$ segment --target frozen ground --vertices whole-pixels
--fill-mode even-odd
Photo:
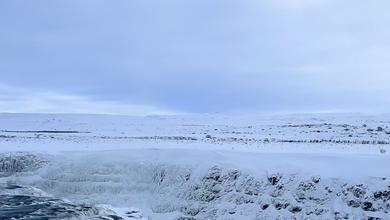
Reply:
[[[240,116],[201,115],[133,117],[124,116],[0,114],[0,196],[0,217],[15,215],[17,210],[29,211],[21,219],[35,219],[38,215],[62,218],[138,219],[239,219],[390,219],[390,115],[334,114]],[[32,201],[34,209],[18,199]]]

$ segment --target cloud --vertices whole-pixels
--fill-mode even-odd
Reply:
[[[23,111],[22,105],[7,103],[3,100],[23,100],[16,103],[28,102],[33,111],[84,111],[96,109],[107,109],[102,112],[132,112],[132,106],[149,106],[151,112],[167,109],[174,112],[297,111],[332,109],[350,109],[357,111],[387,109],[390,105],[387,95],[390,89],[387,85],[390,80],[389,67],[390,30],[387,28],[390,18],[386,10],[390,4],[386,1],[366,2],[362,1],[286,0],[274,1],[234,0],[148,1],[67,0],[51,1],[47,0],[27,1],[0,1],[0,74],[2,84],[23,88],[16,93],[2,96],[1,111]]]
[[[178,114],[179,112],[170,111],[153,106],[143,105],[138,105],[126,104],[108,101],[91,100],[85,97],[74,95],[63,94],[47,91],[43,92],[41,91],[25,90],[18,88],[2,85],[0,85],[0,106],[1,112],[20,113],[92,113],[97,114],[142,115],[140,116],[159,114],[167,115]]]

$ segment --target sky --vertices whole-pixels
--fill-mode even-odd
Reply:
[[[127,114],[132,115],[161,114],[202,113],[305,112],[387,112],[390,108],[390,12],[390,0],[365,1],[361,0],[166,0],[37,0],[31,1],[19,0],[5,1],[0,1],[0,112],[77,113]]]

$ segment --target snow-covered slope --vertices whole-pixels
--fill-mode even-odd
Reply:
[[[52,196],[70,201],[75,204],[83,203],[99,207],[111,207],[103,210],[115,212],[122,218],[131,218],[125,213],[131,213],[151,219],[376,219],[389,219],[390,203],[390,147],[390,115],[335,114],[238,116],[202,115],[134,117],[123,116],[75,115],[0,114],[0,169],[0,182],[42,190]]]

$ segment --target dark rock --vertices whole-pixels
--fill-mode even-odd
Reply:
[[[375,192],[373,195],[376,200],[380,199],[384,201],[389,201],[390,199],[390,191],[377,191],[379,192]]]
[[[236,213],[236,211],[232,210],[228,211],[228,213],[232,215]]]
[[[265,204],[263,205],[262,205],[261,209],[262,207],[262,211],[263,210],[267,209],[269,206],[269,204]]]
[[[280,181],[281,177],[281,176],[275,174],[273,175],[269,177],[268,176],[268,181],[272,184],[270,185],[275,185]]]
[[[276,203],[274,206],[276,207],[274,208],[278,210],[285,209],[290,205],[287,203]]]
[[[177,218],[174,220],[198,220],[196,218],[192,217],[191,217],[182,216]]]
[[[293,213],[297,213],[302,211],[302,208],[297,206],[293,206],[295,207],[292,207],[288,210]]]
[[[356,208],[360,207],[361,204],[359,202],[352,200],[351,200],[348,202],[348,206]]]
[[[373,209],[373,204],[370,202],[363,202],[363,204],[361,206],[363,210],[368,211],[375,211],[374,207]]]

